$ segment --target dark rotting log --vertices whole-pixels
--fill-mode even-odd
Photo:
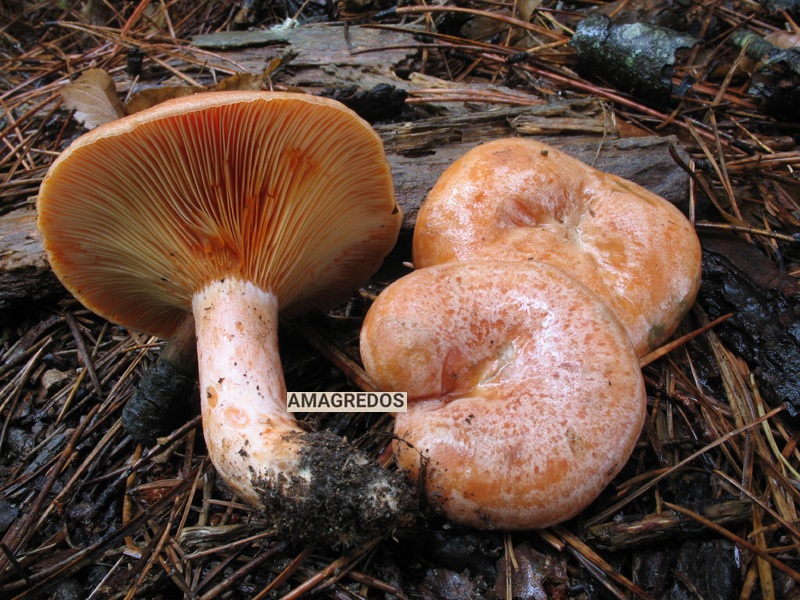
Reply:
[[[733,313],[732,317],[715,328],[723,342],[745,360],[756,373],[759,389],[766,402],[774,406],[785,402],[791,415],[800,416],[800,287],[796,280],[782,272],[763,254],[751,245],[731,237],[703,236],[703,279],[697,301],[712,319],[727,313]]]
[[[588,77],[605,81],[635,96],[664,104],[669,103],[673,88],[673,73],[679,50],[692,48],[698,42],[692,36],[665,28],[641,23],[623,24],[613,24],[607,16],[593,15],[580,22],[570,43],[577,50],[579,70]]]

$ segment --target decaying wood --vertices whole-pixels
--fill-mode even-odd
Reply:
[[[482,141],[505,136],[535,134],[530,136],[550,144],[600,169],[625,177],[678,204],[685,202],[688,196],[688,175],[678,167],[670,155],[670,146],[675,143],[674,138],[653,136],[619,139],[617,130],[601,104],[582,101],[530,107],[500,107],[487,111],[479,111],[375,126],[384,141],[394,178],[397,199],[404,213],[403,227],[407,231],[413,230],[417,212],[427,193],[444,169],[465,152]],[[0,292],[0,308],[22,300],[43,297],[59,289],[47,266],[32,210],[19,210],[0,217],[0,281],[9,281]]]
[[[680,205],[688,198],[688,176],[670,156],[670,146],[677,142],[668,136],[649,136],[620,139],[610,107],[596,100],[582,99],[529,106],[432,102],[437,115],[427,116],[409,112],[406,120],[374,126],[383,139],[395,181],[396,196],[404,214],[403,229],[412,231],[421,202],[444,169],[465,152],[481,142],[500,137],[516,135],[530,136],[551,144],[600,169],[625,177]],[[413,55],[408,46],[408,36],[387,30],[337,26],[311,26],[270,33],[244,32],[198,37],[200,47],[217,51],[211,63],[228,69],[233,65],[258,74],[273,60],[291,51],[293,58],[280,78],[282,86],[299,88],[312,94],[357,85],[361,90],[388,83],[410,92],[422,90],[448,91],[454,87],[447,82],[420,75],[403,80],[397,74]],[[4,284],[0,293],[0,308],[26,299],[41,298],[60,288],[47,267],[31,210],[20,210],[0,217],[0,279]],[[502,93],[501,99],[521,101],[522,95],[498,86],[479,83],[458,85],[460,92],[469,91]],[[126,94],[127,81],[122,80],[116,85]]]
[[[27,209],[18,209],[0,217],[0,309],[16,301],[42,298],[57,289],[58,283],[50,268],[45,257],[41,239],[36,228],[34,211]]]
[[[194,38],[197,47],[210,50],[215,55],[209,57],[209,64],[224,69],[230,69],[232,65],[247,72],[261,72],[270,61],[291,52],[292,58],[280,78],[281,85],[318,93],[327,88],[356,84],[363,88],[370,88],[379,83],[398,83],[402,81],[395,71],[408,67],[415,54],[412,41],[407,35],[383,30],[338,24],[334,25],[313,25],[284,30],[279,33],[243,32]],[[230,45],[229,40],[234,36],[243,39],[251,38],[251,43],[245,42],[242,46]],[[274,38],[268,41],[256,41],[267,36]]]
[[[639,96],[650,97],[660,103],[669,102],[673,84],[672,77],[677,51],[690,49],[698,43],[696,39],[683,33],[642,23],[616,24],[604,15],[592,15],[580,23],[570,44],[577,49],[579,68],[594,78],[613,81],[618,87],[632,92]]]
[[[584,533],[584,539],[602,548],[614,551],[645,546],[651,544],[702,533],[704,528],[695,521],[674,511],[666,510],[638,518],[633,517],[589,527]],[[751,518],[752,510],[750,501],[727,500],[709,504],[698,509],[698,513],[719,525],[731,525],[741,523]]]

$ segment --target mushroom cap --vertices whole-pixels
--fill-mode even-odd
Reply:
[[[453,520],[479,528],[516,529],[542,528],[569,519],[590,504],[626,463],[642,429],[646,406],[644,385],[638,361],[624,328],[598,297],[564,272],[546,264],[483,261],[455,262],[414,271],[385,288],[368,312],[361,332],[361,351],[365,368],[381,390],[409,392],[408,412],[396,414],[394,449],[399,467],[408,470],[412,482],[424,474],[428,499]],[[421,455],[428,459],[423,469]]]
[[[701,248],[695,231],[683,214],[670,202],[629,181],[595,169],[555,149],[529,139],[511,138],[488,142],[469,151],[449,166],[431,190],[417,217],[413,245],[413,261],[416,268],[457,260],[536,260],[562,268],[601,296],[625,325],[638,354],[643,355],[669,337],[694,302],[701,278]]]
[[[241,91],[205,93],[173,100],[100,127],[78,138],[52,165],[40,189],[37,206],[39,226],[51,267],[64,285],[89,308],[117,324],[167,338],[191,308],[191,297],[210,281],[230,277],[240,278],[276,295],[282,308],[294,312],[331,306],[343,300],[374,273],[397,239],[401,218],[381,140],[368,123],[338,102],[305,94]]]

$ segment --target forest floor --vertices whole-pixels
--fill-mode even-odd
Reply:
[[[42,2],[16,0],[0,3],[0,414],[0,597],[7,598],[412,598],[800,598],[800,448],[796,416],[800,411],[800,179],[800,51],[797,2],[596,0],[473,0],[390,4],[383,0],[230,1]],[[88,311],[60,286],[48,267],[34,224],[38,187],[55,157],[97,120],[110,96],[125,101],[139,90],[151,89],[150,105],[185,90],[203,91],[236,74],[231,86],[324,94],[347,102],[372,123],[385,142],[405,219],[397,247],[378,274],[345,306],[282,325],[281,348],[288,390],[353,390],[369,388],[358,356],[358,332],[364,314],[379,291],[409,270],[410,242],[418,205],[443,169],[470,146],[504,135],[536,136],[607,170],[618,171],[675,202],[694,224],[703,241],[704,281],[697,301],[669,345],[642,361],[649,405],[645,428],[629,462],[602,495],[575,519],[542,531],[480,531],[449,522],[421,503],[416,522],[343,551],[287,538],[267,516],[240,502],[215,474],[205,448],[195,394],[182,415],[151,444],[136,443],[121,425],[122,410],[165,342],[122,328]],[[340,434],[388,466],[392,416],[372,413],[304,415],[304,427]],[[677,41],[665,55],[656,53],[655,31],[646,30],[640,46],[598,56],[573,39],[592,14],[603,46],[629,23],[659,24]],[[70,105],[60,90],[94,68],[110,75],[115,91],[90,82],[86,98]],[[624,59],[642,54],[659,54],[639,73]]]

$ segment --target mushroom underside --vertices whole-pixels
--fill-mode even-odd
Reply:
[[[307,435],[286,409],[286,393],[277,341],[278,310],[285,314],[328,308],[345,300],[375,272],[396,241],[402,217],[395,201],[391,173],[379,135],[364,120],[338,102],[301,93],[232,91],[205,93],[166,102],[95,129],[76,140],[52,165],[41,187],[37,203],[38,223],[51,266],[64,285],[85,305],[118,325],[162,337],[171,337],[192,312],[194,317],[203,426],[210,457],[218,473],[241,499],[259,507],[296,507],[293,518],[275,514],[279,523],[300,525],[306,513],[317,511],[315,528],[288,534],[346,546],[381,528],[384,534],[407,517],[406,491],[394,484],[398,479],[350,448],[324,435]],[[355,519],[346,520],[359,493],[374,529],[368,530]],[[330,502],[343,505],[339,512],[319,509],[320,489],[335,493]],[[336,485],[338,476],[346,477],[347,485]]]

